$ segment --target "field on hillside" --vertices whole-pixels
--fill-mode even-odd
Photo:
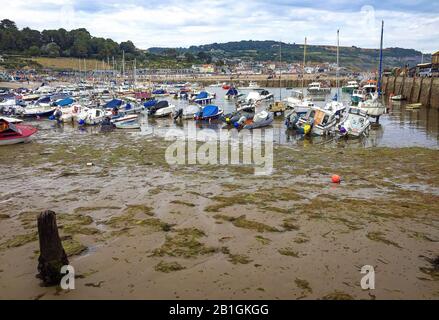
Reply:
[[[98,60],[92,59],[85,59],[87,60],[82,59],[80,60],[76,58],[56,58],[39,57],[35,58],[30,58],[41,65],[45,68],[58,69],[66,69],[77,70],[81,69],[83,71],[85,67],[87,70],[104,69],[108,68],[107,63],[101,63],[103,62]]]

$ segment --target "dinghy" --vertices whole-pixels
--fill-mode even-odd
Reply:
[[[33,134],[37,133],[37,129],[33,127],[20,124],[15,124],[7,121],[3,119],[0,119],[0,145],[9,145],[28,142]]]
[[[274,119],[273,113],[269,112],[268,112],[264,110],[259,113],[255,114],[252,121],[244,126],[245,127],[242,128],[251,130],[254,129],[264,127],[271,125]]]
[[[141,126],[140,126],[139,122],[135,120],[133,120],[129,121],[119,122],[115,123],[115,127],[118,129],[140,129]]]
[[[393,101],[402,101],[407,99],[402,95],[394,95],[396,96],[392,96],[391,99]]]

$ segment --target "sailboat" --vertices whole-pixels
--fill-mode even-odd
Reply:
[[[296,126],[299,133],[306,134],[312,133],[313,135],[324,136],[332,134],[334,130],[337,123],[338,118],[344,111],[346,107],[342,103],[338,101],[339,97],[339,84],[338,80],[339,64],[339,30],[337,30],[337,93],[333,101],[326,104],[323,108],[312,106],[305,116],[297,120]]]
[[[285,114],[285,123],[288,129],[295,129],[297,122],[300,117],[305,116],[310,109],[315,106],[313,102],[305,96],[304,91],[304,79],[306,60],[307,39],[305,36],[304,49],[304,56],[302,70],[302,90],[300,91],[293,90],[291,96],[284,100],[287,106],[291,110]]]
[[[377,118],[375,119],[378,124],[380,116],[386,113],[386,108],[380,100],[381,92],[382,69],[383,55],[383,39],[384,25],[384,21],[382,21],[381,35],[380,54],[379,70],[378,81],[378,91],[372,94],[372,98],[363,102],[359,102],[358,108],[369,116]]]

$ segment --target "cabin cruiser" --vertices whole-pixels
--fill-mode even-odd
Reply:
[[[105,118],[110,117],[111,117],[111,112],[108,112],[103,109],[99,108],[94,108],[84,107],[79,114],[78,113],[77,120],[78,124],[83,125],[93,125],[100,124]]]
[[[356,107],[350,107],[347,111],[346,115],[342,120],[338,126],[338,131],[340,135],[345,136],[353,137],[357,138],[368,134],[370,127],[371,123],[370,123],[368,115],[360,109]]]
[[[298,132],[302,133],[307,134],[311,133],[315,135],[322,136],[330,135],[333,131],[335,127],[337,122],[337,118],[336,114],[332,111],[325,109],[317,107],[312,107],[305,116],[300,118],[297,123]]]
[[[325,94],[330,93],[331,89],[331,88],[327,86],[323,86],[320,82],[314,82],[310,83],[307,89],[308,93],[313,94]]]
[[[377,119],[377,123],[379,121],[379,117],[387,112],[387,109],[379,99],[378,93],[376,92],[373,94],[371,94],[371,99],[369,99],[365,101],[358,104],[358,108],[369,116]]]

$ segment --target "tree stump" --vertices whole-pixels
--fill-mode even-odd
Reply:
[[[37,277],[40,278],[45,286],[49,286],[58,285],[60,282],[62,277],[61,270],[62,266],[69,264],[67,256],[61,242],[58,231],[55,212],[51,211],[45,211],[38,216],[38,228],[40,251],[40,255],[38,261],[38,271],[39,273]]]

